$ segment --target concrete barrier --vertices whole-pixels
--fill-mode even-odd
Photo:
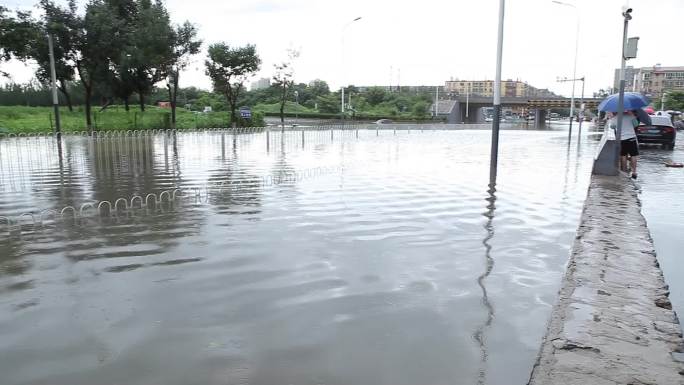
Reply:
[[[620,177],[593,176],[572,253],[559,295],[559,299],[553,310],[546,335],[528,385],[552,385],[680,384],[684,383],[684,366],[680,360],[684,343],[678,318],[671,308],[668,289],[657,261],[654,248],[633,184],[629,179]]]
[[[613,131],[607,128],[606,129],[595,154],[592,174],[597,175],[606,175],[611,176],[618,175],[618,167],[619,145],[615,138]]]

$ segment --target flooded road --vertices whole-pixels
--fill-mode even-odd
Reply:
[[[0,140],[0,215],[13,219],[13,231],[0,234],[0,368],[1,384],[259,384],[365,384],[388,385],[467,384],[525,384],[534,362],[560,282],[579,221],[597,142],[592,134],[568,144],[566,131],[502,131],[497,189],[488,188],[490,131],[470,130],[449,131],[329,130],[284,133],[221,134],[216,132],[101,139],[70,137],[64,140],[61,159],[53,141],[46,138]],[[111,203],[126,198],[114,215],[85,205],[83,219],[66,210],[64,220],[50,220],[63,209],[106,200]],[[140,204],[150,193],[155,195],[145,208]],[[180,189],[173,203],[167,198],[174,189]],[[44,226],[32,225],[44,216]]]
[[[658,259],[664,274],[666,282],[670,287],[673,308],[681,318],[684,313],[684,269],[681,250],[684,227],[684,168],[668,168],[663,164],[668,161],[684,163],[684,143],[681,130],[674,151],[663,150],[658,146],[645,146],[640,148],[640,157],[638,166],[639,178],[637,185],[640,190],[640,197],[642,205],[642,212],[647,221],[654,243]]]

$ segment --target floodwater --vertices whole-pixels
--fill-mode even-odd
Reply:
[[[674,309],[681,317],[684,313],[684,264],[681,257],[682,235],[684,231],[684,195],[684,169],[667,167],[663,164],[670,161],[684,163],[684,142],[681,137],[683,133],[679,131],[677,145],[673,151],[664,150],[656,146],[641,146],[640,151],[637,188],[639,188],[642,205],[642,212],[647,221],[650,232],[653,239],[658,259],[671,292],[670,298]]]
[[[565,131],[502,130],[497,189],[488,188],[490,133],[484,130],[424,131],[327,130],[281,133],[232,134],[215,132],[105,139],[65,137],[60,152],[51,138],[0,140],[0,215],[13,218],[11,235],[0,220],[0,380],[3,385],[34,384],[162,384],[349,385],[526,384],[553,305],[581,214],[597,140],[591,133],[569,143]],[[74,218],[70,208],[59,221],[48,210],[126,198],[114,215],[84,206],[84,217]],[[143,209],[139,199],[130,199],[155,194]],[[167,201],[172,189],[180,189],[173,204]]]

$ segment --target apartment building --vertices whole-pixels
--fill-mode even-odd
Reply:
[[[627,67],[625,71],[625,86],[626,90],[640,92],[653,100],[658,100],[668,91],[684,91],[684,66],[679,66],[667,67],[657,64],[651,67],[640,67],[642,68]],[[614,87],[618,90],[619,84],[619,69],[615,69]]]
[[[468,95],[487,97],[492,97],[494,90],[494,80],[480,80],[476,81],[470,80],[450,80],[445,82],[445,92],[458,95]],[[534,87],[523,81],[509,79],[501,82],[501,95],[504,97],[554,97],[555,95],[547,89],[539,89]]]

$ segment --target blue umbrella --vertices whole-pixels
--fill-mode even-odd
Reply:
[[[648,105],[649,101],[645,97],[639,93],[633,92],[624,92],[624,110],[636,110]],[[619,94],[614,94],[609,96],[600,103],[598,108],[600,111],[613,112],[618,112],[618,102]]]

